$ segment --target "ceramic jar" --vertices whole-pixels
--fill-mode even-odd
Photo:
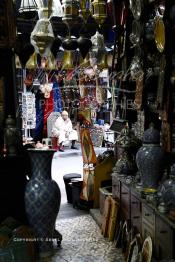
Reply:
[[[30,225],[34,230],[37,241],[40,257],[46,257],[51,255],[53,250],[53,240],[55,236],[55,223],[57,215],[59,211],[61,198],[60,190],[56,182],[52,180],[51,175],[51,166],[53,155],[56,150],[28,149],[29,156],[31,161],[32,176],[28,183],[26,187],[25,196],[25,207],[28,220]],[[56,235],[59,235],[58,231]]]
[[[155,129],[153,125],[151,125],[149,129],[148,129],[144,132],[143,141],[143,145],[138,151],[136,157],[136,161],[138,169],[141,175],[141,179],[143,188],[157,188],[160,180],[163,174],[164,168],[163,170],[164,164],[164,151],[162,147],[160,145],[160,135],[159,131]]]

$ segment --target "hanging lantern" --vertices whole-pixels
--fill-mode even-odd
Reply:
[[[53,10],[53,0],[37,0],[38,3],[39,1],[38,5],[40,9],[39,12],[40,12],[40,10],[44,13],[45,17],[47,16],[47,18],[50,18],[51,15]]]
[[[92,46],[90,53],[90,59],[92,67],[100,64],[101,63],[103,58],[106,53],[104,41],[104,39],[103,35],[98,32],[96,32],[96,33],[92,38],[91,36]]]
[[[66,50],[65,49],[64,54],[62,62],[62,70],[66,69],[64,70],[72,69],[74,68],[73,59],[73,52],[71,51]]]
[[[80,0],[80,8],[79,12],[81,16],[82,16],[85,21],[87,21],[87,20],[90,15],[90,0]]]
[[[34,0],[22,0],[21,3],[21,7],[20,5],[19,12],[20,16],[24,17],[22,18],[30,19],[35,18],[35,17],[37,14],[38,7],[36,1]]]
[[[28,61],[26,65],[26,68],[29,69],[36,69],[38,67],[37,62],[37,55],[35,51]]]
[[[98,24],[101,25],[103,24],[107,16],[107,14],[106,1],[104,0],[94,0],[92,3],[92,15]]]
[[[46,49],[49,49],[51,45],[54,40],[54,35],[53,31],[52,26],[48,18],[49,14],[48,13],[48,9],[41,9],[39,13],[39,18],[40,18],[37,22],[35,27],[32,33],[31,34],[31,42],[34,46],[37,53],[40,53],[41,57],[46,51]]]
[[[63,12],[63,16],[62,18],[63,22],[64,22],[70,26],[71,26],[72,23],[77,21],[79,14],[79,1],[75,0],[63,0],[62,3]]]

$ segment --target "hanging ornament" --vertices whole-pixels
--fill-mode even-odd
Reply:
[[[34,52],[34,47],[31,45],[30,40],[30,35],[26,33],[22,33],[24,34],[18,34],[18,35],[15,48],[15,52],[19,57],[20,62],[23,68],[24,68],[27,62],[30,57]]]
[[[103,24],[107,16],[106,1],[104,0],[94,0],[92,3],[92,15],[100,27]]]
[[[101,63],[103,58],[106,53],[104,41],[104,38],[102,34],[101,34],[97,31],[95,35],[92,37],[91,38],[92,43],[92,47],[90,51],[90,57],[91,65],[92,67],[97,65],[101,65],[99,64]]]
[[[79,12],[81,16],[82,16],[86,23],[86,20],[87,22],[89,15],[90,17],[91,12],[90,14],[90,0],[80,0],[80,8]]]
[[[65,23],[69,26],[70,26],[75,22],[78,20],[79,12],[79,1],[75,0],[62,0],[63,15],[62,20]]]
[[[76,39],[69,36],[63,41],[62,46],[65,50],[70,50],[68,51],[75,50],[78,48],[78,44]]]
[[[49,97],[50,99],[50,92],[52,91],[53,83],[49,83],[48,79],[48,75],[46,73],[46,83],[40,86],[41,91],[44,95],[44,97],[48,99]]]
[[[85,58],[89,51],[92,46],[92,44],[91,40],[85,37],[81,36],[80,36],[77,41],[80,52],[83,58]]]
[[[33,54],[27,62],[26,67],[26,69],[36,69],[38,67],[37,62],[37,55],[35,51]]]
[[[62,70],[66,69],[64,70],[72,69],[74,68],[73,59],[73,52],[71,51],[66,50],[65,49],[64,54],[62,62]]]
[[[47,49],[49,49],[54,39],[54,35],[51,23],[50,22],[48,17],[50,12],[48,8],[42,9],[40,9],[39,14],[39,19],[36,24],[32,33],[31,34],[31,42],[35,48],[36,52],[39,53],[40,53],[41,57],[45,53]]]
[[[35,0],[22,0],[21,3],[21,7],[20,5],[19,11],[20,17],[22,17],[24,19],[32,19],[36,17],[38,8],[37,4]]]

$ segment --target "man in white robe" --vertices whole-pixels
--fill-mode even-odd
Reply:
[[[58,117],[53,127],[52,132],[53,136],[58,137],[59,149],[59,151],[63,152],[64,151],[63,148],[64,142],[69,141],[71,141],[72,142],[71,149],[78,149],[75,147],[75,143],[78,139],[78,135],[76,130],[73,130],[72,123],[69,117],[68,118],[68,113],[67,111],[63,111],[60,117]]]

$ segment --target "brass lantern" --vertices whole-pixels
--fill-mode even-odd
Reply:
[[[45,51],[50,47],[54,39],[54,35],[53,31],[52,26],[48,17],[50,12],[49,13],[49,9],[45,8],[41,8],[39,14],[39,19],[36,24],[32,33],[31,34],[31,42],[35,48],[35,49],[38,54],[39,52],[41,56],[44,55]]]
[[[94,0],[92,3],[92,15],[98,24],[101,25],[103,24],[107,16],[107,12],[106,1],[104,0]]]
[[[69,25],[70,27],[73,22],[77,21],[79,14],[79,1],[75,0],[63,0],[62,3],[63,14],[62,21]]]

